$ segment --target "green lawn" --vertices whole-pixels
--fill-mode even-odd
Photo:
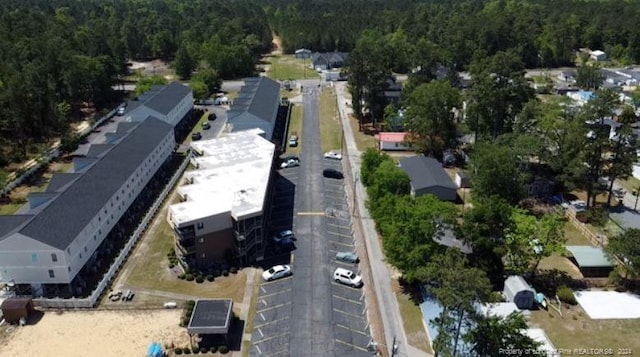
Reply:
[[[25,203],[8,203],[6,204],[0,204],[0,214],[3,215],[11,215],[16,213]]]
[[[132,270],[126,282],[127,285],[150,289],[177,293],[198,296],[205,298],[231,298],[235,301],[241,302],[244,296],[246,281],[246,274],[241,271],[236,274],[231,274],[227,277],[219,277],[213,282],[206,281],[201,284],[178,279],[169,269],[167,255],[173,244],[173,233],[169,224],[166,220],[166,211],[163,210],[156,219],[160,219],[159,227],[155,236],[151,237],[145,243],[149,245],[148,250],[144,257],[136,261],[131,260],[126,264],[133,264]]]
[[[301,152],[304,143],[304,133],[302,132],[303,112],[303,107],[299,104],[292,104],[290,121],[288,133],[287,138],[295,133],[298,137],[298,147],[290,147],[287,143],[286,152],[290,154],[297,155]]]
[[[320,96],[319,116],[320,122],[321,148],[323,152],[332,151],[340,152],[342,147],[342,127],[338,112],[336,98],[333,88],[328,87],[324,87]]]
[[[636,337],[640,329],[640,319],[602,320],[591,320],[580,306],[572,306],[569,310],[563,306],[563,318],[556,311],[550,308],[549,311],[541,310],[532,312],[530,319],[530,326],[544,329],[556,349],[593,348],[613,348],[611,355],[618,355],[617,350],[624,348],[633,351],[640,351],[640,339]]]
[[[292,80],[310,78],[320,78],[317,72],[309,68],[310,60],[297,59],[292,55],[287,55],[275,56],[271,55],[263,58],[265,65],[267,68],[267,76],[273,79],[284,81],[285,80]]]
[[[621,185],[627,192],[631,193],[640,189],[640,180],[632,176],[625,180],[617,180],[617,183]]]
[[[197,123],[192,129],[190,133],[186,138],[184,142],[184,143],[188,144],[192,141],[191,134],[195,133],[196,132],[202,132],[202,123],[204,123],[208,121],[208,115],[211,113],[207,111],[203,114]]]
[[[423,316],[419,306],[411,298],[410,294],[403,292],[394,279],[393,284],[396,291],[396,296],[399,306],[405,332],[407,336],[408,342],[412,346],[428,353],[432,354],[433,352],[429,344],[429,339],[425,330]]]

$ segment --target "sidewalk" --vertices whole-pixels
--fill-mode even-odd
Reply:
[[[360,219],[367,250],[368,259],[371,266],[371,272],[375,279],[374,287],[381,315],[385,341],[376,341],[381,349],[389,352],[395,336],[398,346],[398,351],[393,357],[430,357],[430,355],[409,345],[403,326],[398,303],[395,295],[391,290],[391,274],[386,265],[385,258],[379,243],[375,223],[370,217],[365,206],[367,198],[366,191],[359,179],[361,160],[361,153],[357,147],[349,120],[350,110],[346,105],[345,98],[346,84],[342,82],[334,82],[341,121],[344,132],[346,148],[345,156],[352,172],[358,213],[352,217]]]

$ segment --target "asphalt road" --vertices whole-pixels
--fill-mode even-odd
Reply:
[[[271,213],[272,231],[293,228],[297,238],[294,251],[283,253],[272,241],[266,249],[275,255],[265,259],[265,268],[277,264],[291,264],[293,276],[261,284],[252,337],[251,356],[369,356],[367,349],[370,339],[369,324],[366,317],[365,295],[362,289],[341,285],[333,281],[332,275],[336,267],[342,267],[357,272],[359,266],[335,261],[335,254],[339,251],[355,251],[345,189],[343,180],[324,178],[321,171],[326,168],[342,169],[341,161],[323,159],[319,134],[319,95],[317,87],[309,86],[303,95],[304,117],[301,139],[300,167],[279,170],[275,183],[275,192]]]

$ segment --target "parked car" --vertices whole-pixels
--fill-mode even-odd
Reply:
[[[294,155],[287,155],[289,156],[285,156],[280,159],[284,161],[291,160],[297,160],[299,162],[300,160],[298,156]]]
[[[347,269],[341,268],[337,268],[334,273],[333,276],[334,281],[347,285],[354,287],[359,287],[363,285],[362,278],[358,275],[351,271]]]
[[[359,263],[359,258],[356,254],[349,252],[338,252],[336,255],[336,259],[343,262],[355,264]]]
[[[297,147],[298,145],[298,139],[297,135],[291,135],[289,138],[288,143],[290,147]]]
[[[299,161],[295,159],[290,159],[288,160],[287,160],[280,165],[280,168],[285,169],[283,168],[288,168],[295,167],[300,165]]]
[[[292,230],[285,230],[280,232],[273,237],[274,242],[279,243],[283,242],[284,241],[292,241],[296,240],[295,236]]]
[[[117,110],[117,115],[120,116],[124,115],[124,114],[126,110],[126,103],[125,103],[121,105],[120,106]]]
[[[199,132],[193,132],[191,136],[192,140],[200,140],[202,138],[202,134]]]
[[[201,124],[203,130],[207,130],[211,128],[211,127],[210,123],[206,122],[204,122],[203,124],[202,122],[202,126]]]
[[[343,173],[340,171],[333,169],[328,168],[323,170],[323,176],[327,178],[339,179],[343,179],[344,177]]]
[[[324,154],[324,158],[336,160],[341,160],[342,158],[342,154],[330,151],[331,152],[327,152]]]
[[[292,273],[291,269],[289,265],[276,265],[267,270],[263,272],[262,276],[265,281],[271,281],[292,275]]]
[[[208,120],[211,121],[215,120],[217,117],[218,116],[214,113],[210,113],[208,116]]]

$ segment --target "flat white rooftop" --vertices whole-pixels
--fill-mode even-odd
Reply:
[[[254,129],[225,134],[222,138],[192,142],[191,146],[194,151],[201,155],[193,158],[192,163],[197,169],[186,172],[184,176],[189,183],[178,188],[178,192],[186,201],[169,206],[169,217],[174,224],[179,225],[228,212],[236,220],[245,219],[262,214],[269,179],[271,171],[275,145],[261,136],[265,133],[259,129]]]

